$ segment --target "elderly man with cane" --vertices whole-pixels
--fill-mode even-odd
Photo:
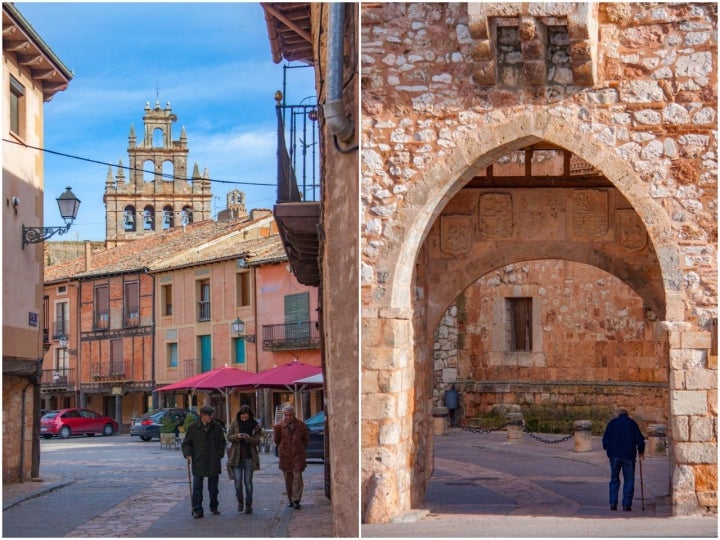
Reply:
[[[627,409],[618,409],[618,416],[608,423],[602,440],[603,448],[606,452],[610,462],[611,472],[611,478],[609,484],[609,502],[611,510],[617,510],[621,470],[623,478],[623,490],[622,507],[624,511],[631,511],[634,492],[634,475],[636,453],[642,461],[644,455],[645,445],[644,438],[637,423],[629,417]]]
[[[192,490],[191,494],[192,514],[195,519],[202,518],[204,514],[203,505],[203,487],[204,477],[208,477],[208,488],[210,499],[210,511],[214,514],[220,514],[218,507],[218,491],[219,477],[221,470],[221,459],[225,455],[226,441],[222,426],[218,421],[213,419],[214,408],[205,404],[200,409],[200,419],[189,425],[184,439],[182,443],[182,452],[192,470]]]

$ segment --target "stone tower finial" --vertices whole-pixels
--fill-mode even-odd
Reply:
[[[106,217],[106,241],[112,246],[135,240],[179,225],[174,219],[164,220],[166,209],[183,208],[192,214],[192,221],[202,221],[211,218],[212,195],[209,183],[203,180],[198,165],[195,165],[194,178],[188,176],[188,138],[184,127],[180,140],[173,137],[172,126],[178,119],[171,109],[170,101],[160,102],[158,95],[154,107],[151,101],[146,102],[142,119],[143,123],[138,133],[134,125],[130,125],[128,150],[129,163],[128,172],[124,172],[121,160],[114,183],[111,174],[107,181],[104,197]],[[124,210],[131,205],[142,218],[131,224],[124,220]]]
[[[114,179],[112,173],[112,168],[109,164],[108,169],[108,171],[106,177],[106,184],[108,187],[113,185],[114,183]]]
[[[192,179],[198,179],[200,178],[199,167],[197,163],[195,163],[193,168]]]

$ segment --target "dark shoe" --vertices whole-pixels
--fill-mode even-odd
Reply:
[[[193,516],[195,519],[199,519],[204,517],[204,515],[202,511],[195,511],[193,512]]]
[[[220,514],[220,511],[216,508],[211,508],[211,513],[218,515]]]
[[[299,501],[294,501],[293,504],[292,504],[295,509],[299,510],[301,506]]]
[[[611,510],[616,511],[617,509],[617,504],[611,504],[610,507]]]
[[[242,512],[244,507],[244,504],[243,499],[238,499],[237,511],[240,512]]]
[[[288,505],[288,507],[294,507],[294,504],[291,500]]]
[[[252,514],[252,507],[250,504],[246,504],[244,510],[244,514]]]
[[[628,512],[632,510],[631,507],[632,506],[623,506],[623,511],[628,511]]]

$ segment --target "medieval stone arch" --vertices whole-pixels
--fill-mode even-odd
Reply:
[[[406,204],[397,207],[395,213],[384,224],[385,241],[374,250],[374,266],[363,266],[363,280],[376,279],[378,286],[366,301],[363,322],[363,412],[365,441],[363,445],[363,497],[365,522],[383,522],[421,502],[432,470],[432,427],[429,401],[432,358],[428,338],[451,297],[477,275],[478,258],[455,257],[435,270],[442,278],[445,290],[436,297],[426,289],[429,281],[423,274],[428,262],[428,241],[445,208],[478,171],[506,153],[544,140],[573,152],[602,172],[643,224],[648,237],[648,248],[655,257],[649,282],[637,262],[603,257],[598,250],[589,247],[569,253],[559,244],[532,247],[532,243],[514,246],[504,263],[526,257],[548,258],[563,258],[589,263],[611,272],[627,282],[657,310],[670,334],[671,350],[668,362],[675,375],[670,377],[671,422],[679,433],[693,415],[706,413],[703,391],[692,397],[677,381],[684,380],[690,361],[684,364],[677,359],[696,357],[698,345],[688,323],[678,247],[670,236],[671,226],[666,212],[643,191],[643,184],[628,158],[563,117],[557,110],[533,108],[510,115],[486,129],[461,130],[442,157],[417,174]],[[695,486],[686,479],[697,472],[696,461],[712,462],[712,445],[673,452],[673,492],[676,514],[697,512],[698,500]],[[497,261],[480,261],[490,269]],[[497,249],[505,249],[501,241]]]

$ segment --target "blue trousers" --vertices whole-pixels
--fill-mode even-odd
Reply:
[[[233,468],[234,476],[234,483],[236,495],[239,502],[245,501],[248,505],[252,506],[253,490],[253,486],[252,482],[253,476],[253,467],[251,459],[243,459],[239,461],[239,466]],[[243,484],[245,489],[245,498],[243,498]]]
[[[634,493],[634,482],[635,460],[631,460],[620,458],[610,458],[611,476],[609,484],[609,503],[612,505],[617,505],[620,485],[620,473],[622,470],[623,484],[623,488],[622,507],[628,507],[632,505]]]
[[[192,490],[192,507],[194,512],[199,513],[203,513],[203,489],[204,477],[193,475]],[[219,475],[218,475],[208,477],[208,488],[210,499],[210,509],[218,509],[218,495]]]

